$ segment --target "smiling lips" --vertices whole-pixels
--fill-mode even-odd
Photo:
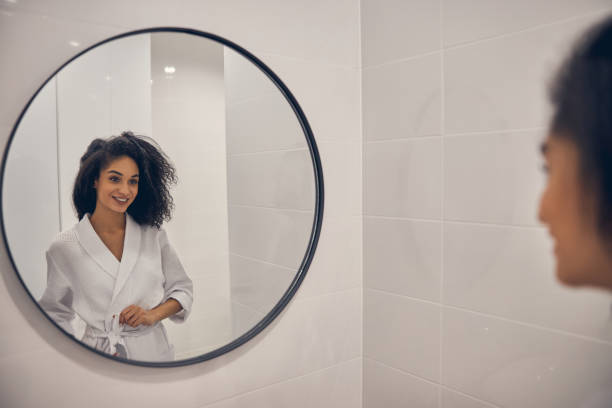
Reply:
[[[128,202],[128,198],[121,198],[113,196],[114,199],[118,202],[123,205],[127,203]]]

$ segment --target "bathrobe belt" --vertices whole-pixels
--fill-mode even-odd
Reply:
[[[125,358],[130,358],[128,349],[125,342],[125,337],[134,337],[143,335],[151,331],[158,326],[159,322],[153,325],[149,326],[140,325],[138,329],[126,331],[122,330],[122,326],[126,326],[118,324],[118,319],[113,319],[111,325],[111,330],[107,331],[88,325],[85,330],[84,337],[102,338],[106,340],[102,345],[102,351],[114,355],[117,351],[117,347],[118,345],[122,346],[126,354]]]

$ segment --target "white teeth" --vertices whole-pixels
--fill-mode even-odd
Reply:
[[[127,202],[128,200],[127,198],[123,199],[117,198],[119,197],[114,197],[115,199],[121,202]]]

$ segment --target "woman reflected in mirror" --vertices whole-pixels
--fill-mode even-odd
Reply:
[[[612,18],[609,18],[592,29],[580,40],[557,74],[551,87],[550,96],[553,106],[553,114],[548,137],[542,145],[542,152],[548,177],[547,185],[540,202],[539,219],[546,224],[554,242],[557,276],[563,284],[574,286],[590,286],[612,290]]]
[[[193,300],[192,282],[185,272],[161,224],[170,220],[173,204],[169,188],[176,183],[175,169],[161,150],[152,142],[125,131],[119,136],[93,140],[81,158],[79,171],[75,181],[72,198],[79,221],[75,226],[59,234],[47,251],[47,286],[39,304],[59,326],[74,336],[73,319],[77,316],[87,324],[81,341],[96,349],[119,357],[144,361],[166,361],[174,359],[173,347],[169,342],[162,320],[169,318],[177,323],[184,322],[189,314]]]

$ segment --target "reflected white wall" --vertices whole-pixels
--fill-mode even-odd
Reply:
[[[233,330],[236,336],[245,332],[258,322],[278,301],[287,289],[298,268],[306,249],[312,222],[315,195],[312,165],[304,135],[291,108],[274,84],[253,64],[235,52],[225,49],[225,60],[227,109],[228,187],[231,289]]]
[[[32,103],[22,120],[12,142],[2,193],[4,214],[10,214],[10,217],[4,217],[6,232],[14,261],[20,268],[20,272],[32,295],[38,300],[46,287],[46,265],[45,252],[49,244],[60,230],[58,186],[56,120],[56,81],[54,77],[42,89]]]
[[[204,353],[227,343],[232,339],[231,327],[229,278],[225,128],[225,99],[223,46],[215,42],[183,34],[164,33],[151,35],[151,59],[153,136],[175,164],[179,181],[172,193],[175,204],[173,219],[165,225],[171,243],[178,253],[185,269],[194,283],[194,301],[189,319],[185,324],[176,324],[170,321],[165,322],[177,359],[190,357]]]

